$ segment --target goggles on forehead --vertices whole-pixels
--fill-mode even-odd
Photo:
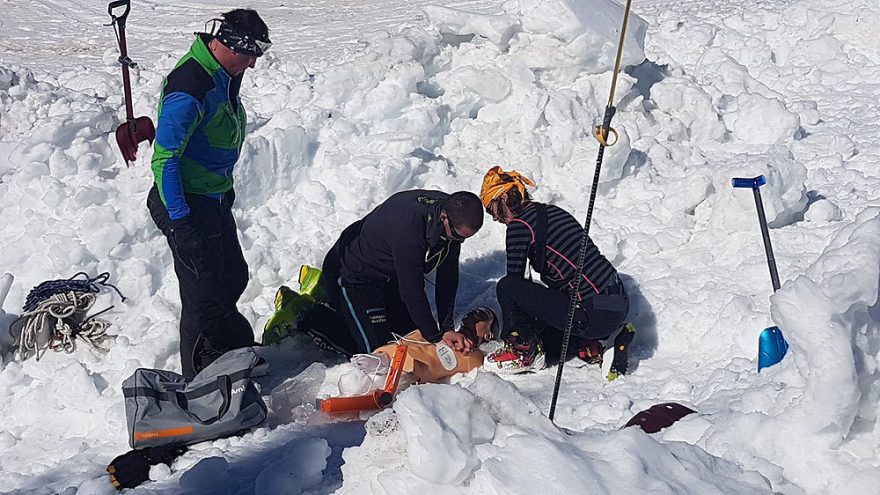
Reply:
[[[259,39],[253,35],[244,32],[228,25],[224,23],[222,19],[214,19],[207,21],[212,24],[210,29],[206,28],[209,34],[215,37],[225,46],[237,53],[256,57],[260,57],[266,53],[272,45],[270,40],[267,35],[264,39]]]

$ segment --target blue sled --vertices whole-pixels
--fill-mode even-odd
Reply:
[[[789,347],[779,327],[773,326],[764,329],[759,336],[759,346],[758,369],[759,373],[763,369],[771,366],[781,361],[786,354]]]

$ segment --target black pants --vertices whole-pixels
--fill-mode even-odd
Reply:
[[[414,330],[415,326],[400,296],[397,282],[393,279],[383,284],[354,284],[344,281],[340,276],[339,241],[326,256],[322,268],[322,279],[330,307],[336,311],[343,325],[324,329],[324,333],[336,343],[354,353],[368,353],[392,340],[392,332],[402,335]],[[346,230],[341,237],[340,242],[346,242],[353,232]]]
[[[231,189],[221,201],[207,196],[187,194],[186,198],[191,210],[189,217],[197,229],[206,239],[205,250],[190,259],[181,259],[171,234],[168,214],[155,184],[148,194],[147,206],[156,225],[166,237],[172,252],[175,272],[179,283],[181,302],[180,333],[180,350],[183,375],[190,380],[199,371],[226,351],[254,345],[253,331],[249,322],[237,309],[236,305],[248,282],[248,268],[239,244],[236,225],[230,210],[235,198]]]
[[[561,333],[564,331],[570,299],[569,294],[548,288],[521,277],[505,276],[497,284],[497,297],[502,310],[502,336],[508,335],[513,330],[524,336],[541,334],[547,326]],[[624,321],[628,313],[629,305],[623,285],[616,277],[595,299],[589,298],[579,304],[576,310],[572,334],[585,339],[601,339],[609,336],[618,325]],[[602,305],[613,298],[601,299],[601,296],[613,296],[614,305]]]

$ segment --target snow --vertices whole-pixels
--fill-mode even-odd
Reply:
[[[554,426],[547,418],[556,369],[503,378],[479,370],[445,384],[409,386],[388,411],[334,420],[314,411],[314,398],[361,392],[377,381],[319,350],[301,335],[262,351],[273,368],[261,388],[272,410],[268,424],[244,435],[195,445],[170,467],[156,466],[136,493],[606,493],[875,493],[880,479],[880,371],[880,174],[877,4],[860,0],[772,0],[760,3],[701,0],[635,2],[614,99],[620,143],[606,149],[590,235],[620,270],[633,302],[630,318],[638,327],[629,374],[608,384],[594,368],[566,365]],[[623,7],[609,0],[438,0],[431,5],[393,0],[253,2],[270,25],[274,47],[246,76],[241,90],[251,123],[237,173],[235,214],[252,278],[239,306],[259,335],[280,284],[294,284],[300,263],[318,264],[340,230],[394,192],[415,187],[476,191],[488,167],[516,168],[539,183],[534,195],[585,218],[598,147],[590,134],[607,105]],[[14,361],[9,335],[0,331],[0,450],[0,493],[114,494],[103,469],[112,458],[128,450],[121,384],[138,366],[179,371],[177,351],[178,291],[166,242],[150,220],[144,204],[152,179],[146,145],[127,169],[111,134],[124,117],[115,43],[103,4],[70,0],[37,3],[8,0],[0,17],[0,269],[16,276],[0,312],[3,329],[16,318],[29,290],[43,281],[108,271],[129,302],[108,291],[97,300],[117,337],[106,354],[80,344],[73,354],[49,352],[39,360]],[[154,118],[161,81],[209,17],[239,5],[191,0],[136,2],[127,27],[130,54],[141,68],[133,77],[134,114]],[[495,305],[494,283],[503,273],[503,227],[490,222],[464,245],[457,317],[476,305]],[[764,174],[769,184],[760,188],[783,288],[772,294],[752,192],[730,186],[730,179]],[[668,400],[681,402],[699,412],[654,435],[620,427],[636,412]],[[757,335],[772,324],[780,327],[792,348],[779,364],[757,373]]]

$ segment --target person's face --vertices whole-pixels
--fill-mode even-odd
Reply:
[[[231,54],[231,59],[226,68],[230,75],[234,77],[239,75],[249,68],[254,68],[257,58],[256,56],[249,55],[233,52],[235,51],[230,50]]]
[[[492,216],[493,220],[500,223],[507,224],[513,219],[513,213],[506,207],[507,195],[506,193],[492,201],[486,208],[487,213]]]
[[[492,340],[494,337],[492,330],[493,319],[490,317],[489,319],[477,321],[475,325],[475,332],[478,340],[477,344],[481,344]]]
[[[446,239],[455,242],[462,242],[476,233],[477,231],[466,226],[453,227],[452,223],[447,215],[444,211],[440,216],[442,222],[444,226],[445,235]]]
[[[246,69],[255,67],[257,57],[250,55],[235,52],[221,43],[216,38],[210,42],[210,48],[219,62],[230,76],[235,77],[243,73]]]

